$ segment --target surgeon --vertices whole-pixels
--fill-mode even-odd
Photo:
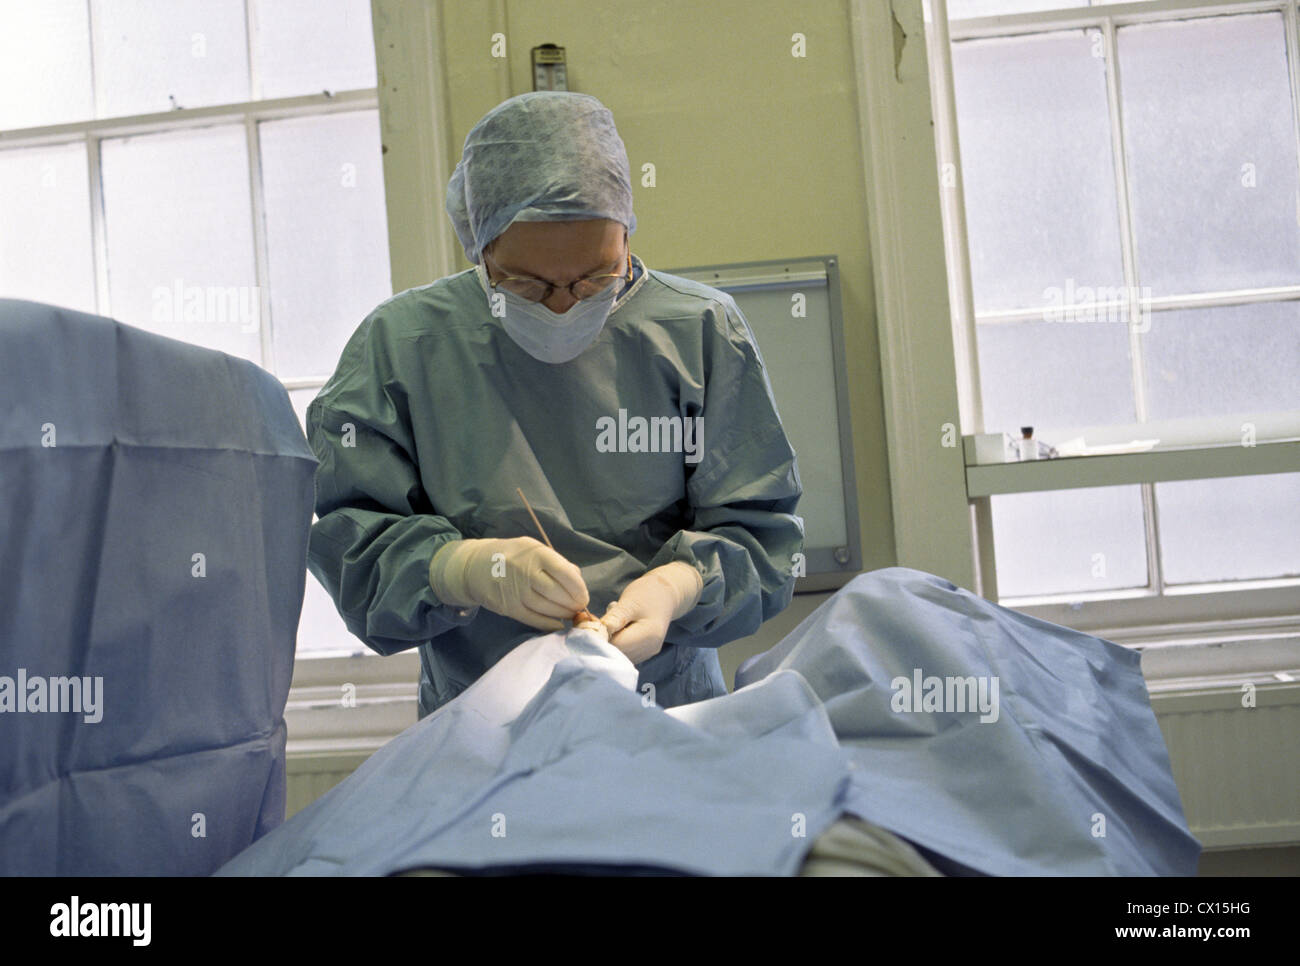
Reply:
[[[648,268],[628,247],[635,226],[628,158],[609,111],[592,96],[563,92],[533,92],[504,101],[472,127],[448,188],[446,207],[473,269],[401,293],[380,304],[353,333],[332,376],[307,410],[308,437],[319,462],[308,565],[333,598],[349,631],[382,655],[421,647],[420,717],[451,701],[513,647],[540,632],[561,630],[580,608],[599,614],[617,648],[637,667],[640,692],[665,708],[726,694],[716,648],[751,633],[789,604],[804,530],[795,508],[802,491],[794,452],[783,430],[760,353],[744,318],[728,294]],[[554,547],[543,543],[516,489],[526,496]]]

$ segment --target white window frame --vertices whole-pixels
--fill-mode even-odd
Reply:
[[[0,151],[82,143],[86,150],[96,302],[93,313],[113,317],[107,266],[107,243],[101,173],[101,141],[120,137],[167,133],[219,125],[242,124],[245,131],[257,287],[263,295],[260,335],[263,368],[275,375],[274,319],[268,308],[269,276],[262,184],[259,124],[264,121],[381,109],[378,87],[259,100],[260,87],[256,54],[257,24],[250,0],[244,2],[250,74],[249,101],[0,131]],[[402,727],[388,728],[399,720],[413,719],[420,662],[415,650],[382,662],[358,657],[312,657],[309,652],[297,655],[288,716],[294,736],[303,735],[303,747],[312,748],[314,734],[320,731],[318,711],[325,702],[340,707],[340,687],[354,683],[359,690],[357,708],[380,709],[376,725],[357,727],[357,716],[349,717],[347,733],[369,748],[366,737],[378,728],[389,738]],[[386,191],[390,239],[403,245],[389,250],[410,257],[412,238],[400,230],[410,219],[411,206]],[[288,391],[319,388],[328,376],[279,379]],[[387,105],[379,113],[388,118],[383,143],[392,144],[393,111],[411,111],[410,105]],[[94,9],[91,4],[87,25],[91,54],[91,81],[97,108],[102,94],[94,87],[93,30]],[[438,125],[414,125],[423,135],[440,130]],[[390,257],[390,273],[398,275],[397,258]],[[376,59],[388,48],[376,41]],[[380,14],[379,4],[372,4],[372,18]],[[389,705],[396,700],[409,715]],[[388,155],[383,159],[387,176],[390,164]],[[427,153],[416,151],[416,158],[430,158]]]
[[[1300,471],[1300,411],[1259,415],[1259,445],[1249,449],[1228,442],[1239,436],[1240,424],[1215,419],[1093,428],[1088,441],[1126,441],[1160,431],[1162,452],[979,467],[972,457],[963,459],[963,497],[969,501],[976,535],[968,541],[951,529],[939,535],[931,522],[917,519],[923,506],[954,497],[954,487],[941,475],[950,461],[939,445],[924,445],[937,437],[940,419],[910,409],[918,394],[908,383],[923,380],[922,394],[941,392],[932,375],[907,365],[910,357],[936,359],[934,345],[955,347],[953,393],[942,401],[959,411],[964,443],[982,430],[969,265],[966,244],[945,0],[931,0],[929,46],[937,80],[929,101],[930,76],[924,50],[908,52],[923,26],[922,0],[893,0],[889,9],[861,0],[854,7],[860,93],[867,108],[865,147],[878,294],[882,358],[900,564],[922,568],[936,554],[918,543],[977,552],[976,580],[965,585],[997,600],[988,500],[989,494],[1126,483],[1143,483],[1149,559],[1155,537],[1149,503],[1154,481]],[[1239,639],[1249,635],[1300,635],[1299,580],[1277,580],[1204,585],[1158,596],[1150,590],[1000,601],[1034,616],[1128,643]],[[1102,25],[1106,33],[1113,131],[1118,123],[1111,52],[1117,24],[1280,9],[1285,13],[1293,102],[1300,103],[1296,66],[1296,0],[1154,0],[1140,3],[958,21],[961,38]],[[928,242],[940,206],[952,227],[938,248],[948,254],[941,278],[933,262],[905,250]],[[946,287],[952,294],[951,314],[945,309],[941,321],[920,311],[921,293],[907,290],[924,285]],[[1239,293],[1215,293],[1202,300],[1180,299],[1177,304],[1212,304],[1248,300]],[[918,169],[917,140],[937,145],[929,172]],[[1299,288],[1249,292],[1249,300],[1262,301],[1300,294]],[[951,190],[939,189],[944,164],[953,164],[957,176]],[[1132,252],[1125,242],[1126,275],[1133,279]],[[899,493],[914,505],[900,511]],[[1181,445],[1176,452],[1163,451],[1166,444]]]
[[[973,437],[983,431],[975,332],[945,0],[852,0],[852,19],[870,228],[898,563],[944,576],[997,602],[989,494],[1140,482],[1150,493],[1151,482],[1300,470],[1299,412],[1261,413],[1260,439],[1278,438],[1251,449],[1225,445],[1240,429],[1217,420],[1185,420],[1158,426],[1162,440],[1183,447],[1174,452],[1053,460],[982,468],[966,455]],[[1158,597],[1120,593],[1071,596],[1070,602],[1000,601],[1023,613],[1112,640],[1159,651],[1147,675],[1180,680],[1222,671],[1221,645],[1230,642],[1235,672],[1274,673],[1280,660],[1294,668],[1300,639],[1296,581],[1257,581]],[[1235,3],[1155,0],[1143,3],[966,21],[963,29],[1003,34],[1015,22],[1030,34],[1044,25],[1094,25],[1101,16],[1115,22],[1287,8],[1288,52],[1295,41],[1295,0]],[[1089,438],[1089,443],[1143,438],[1153,424],[1096,428],[1110,437]],[[957,173],[952,190],[940,189],[940,175],[949,162]],[[947,511],[956,503],[970,514],[958,524]],[[953,446],[953,425],[962,426],[957,446]],[[1295,62],[1292,58],[1292,91],[1296,91]],[[932,91],[930,59],[937,67]]]

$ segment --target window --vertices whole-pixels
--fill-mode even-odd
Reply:
[[[969,280],[981,425],[974,432],[1019,432],[1026,425],[1047,443],[1155,438],[1240,447],[1243,468],[1264,426],[1295,428],[1300,408],[1300,143],[1296,100],[1300,66],[1296,0],[1212,4],[1163,0],[1118,4],[1038,0],[947,0],[950,62]],[[1300,473],[1255,470],[1249,475],[1181,476],[1139,484],[996,493],[990,497],[999,600],[1013,607],[1102,597],[1169,598],[1208,591],[1268,591],[1274,603],[1295,595],[1300,571]]]
[[[0,2],[0,294],[106,315],[135,326],[251,360],[281,378],[300,416],[334,367],[347,339],[368,312],[391,293],[372,27],[368,0],[18,0]],[[299,654],[337,650],[369,653],[343,626],[329,595],[309,576],[299,638]]]

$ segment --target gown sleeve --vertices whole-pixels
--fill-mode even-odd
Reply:
[[[725,294],[705,314],[705,361],[707,376],[701,413],[703,436],[699,461],[688,472],[687,494],[693,515],[691,526],[674,534],[649,564],[649,568],[683,560],[700,571],[704,584],[697,607],[670,625],[666,640],[696,647],[715,647],[756,632],[761,624],[787,607],[793,594],[796,555],[803,553],[804,523],[795,513],[802,490],[794,451],[782,427],[764,364],[750,328],[733,299]]]
[[[415,462],[409,411],[401,394],[390,392],[393,359],[380,321],[372,314],[350,339],[335,374],[307,409],[307,436],[319,463],[315,478],[315,521],[309,538],[308,567],[329,593],[349,631],[380,654],[390,654],[416,646],[473,619],[478,608],[457,608],[439,601],[429,584],[428,570],[433,554],[450,540],[462,537],[450,520],[435,513],[422,486]]]

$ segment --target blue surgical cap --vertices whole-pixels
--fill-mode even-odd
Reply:
[[[617,132],[611,112],[592,96],[567,92],[538,91],[507,99],[483,117],[467,134],[462,157],[449,181],[446,208],[470,262],[479,263],[482,250],[515,221],[565,221],[611,219],[635,231],[629,164],[625,147]]]

